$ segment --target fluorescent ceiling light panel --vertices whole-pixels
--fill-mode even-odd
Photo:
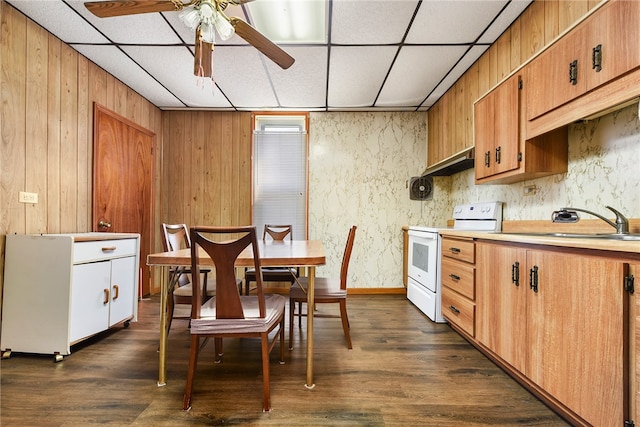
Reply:
[[[328,3],[323,0],[262,0],[245,4],[250,12],[251,22],[254,27],[272,41],[276,43],[326,43],[327,27],[327,13]]]

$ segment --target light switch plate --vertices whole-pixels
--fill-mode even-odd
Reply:
[[[19,192],[19,202],[22,203],[28,203],[37,204],[38,202],[38,193],[23,192]]]

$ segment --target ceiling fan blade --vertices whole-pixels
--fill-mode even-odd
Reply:
[[[94,2],[85,2],[84,5],[89,11],[100,18],[138,14],[154,12],[175,11],[180,9],[170,0],[157,0],[153,1],[116,1]]]
[[[295,61],[295,59],[253,27],[242,20],[230,16],[229,21],[235,29],[235,33],[237,34],[277,64],[282,68],[285,69],[289,68]]]

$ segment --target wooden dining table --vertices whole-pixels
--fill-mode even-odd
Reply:
[[[258,248],[262,267],[302,267],[307,269],[308,282],[307,301],[309,308],[314,307],[314,294],[315,268],[326,263],[325,252],[322,242],[318,240],[295,240],[291,241],[258,241]],[[167,314],[168,293],[171,288],[169,270],[171,266],[180,266],[187,267],[191,266],[191,255],[189,248],[175,251],[149,254],[147,258],[147,265],[162,268],[160,308],[160,333],[158,386],[166,386],[167,328],[168,321]],[[309,309],[307,319],[307,341],[306,380],[305,387],[312,389],[315,385],[313,379],[313,324],[314,316],[313,309]],[[247,248],[239,256],[236,263],[237,268],[253,267],[253,253],[251,248]],[[213,266],[213,262],[207,255],[200,257],[203,266]]]

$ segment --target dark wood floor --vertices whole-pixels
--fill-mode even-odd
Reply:
[[[273,351],[271,368],[272,412],[261,412],[262,395],[259,344],[257,340],[226,340],[223,363],[213,364],[212,343],[206,347],[199,363],[191,412],[181,410],[188,353],[188,333],[186,320],[175,320],[169,338],[168,385],[157,388],[158,297],[140,302],[140,321],[125,329],[120,327],[73,347],[73,354],[56,364],[52,356],[15,354],[1,364],[0,422],[1,426],[84,426],[100,424],[124,426],[232,425],[377,426],[389,425],[406,426],[515,426],[566,426],[559,417],[505,374],[446,325],[432,323],[402,296],[349,296],[349,310],[354,348],[347,351],[339,319],[316,319],[315,389],[307,390],[303,385],[305,377],[305,329],[295,331],[295,350],[286,352],[286,365],[277,364],[277,348]],[[334,311],[328,307],[320,307],[321,311]]]

